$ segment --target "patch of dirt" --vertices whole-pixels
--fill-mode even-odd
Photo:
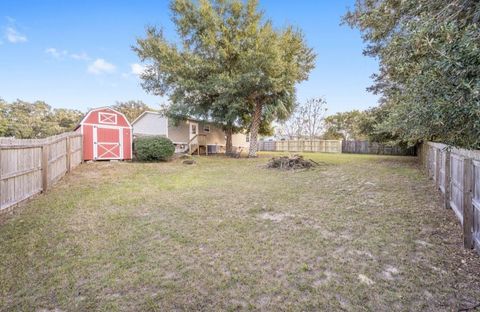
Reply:
[[[284,220],[286,218],[294,217],[294,215],[287,213],[274,213],[266,212],[261,215],[261,218],[264,220],[269,220],[275,222],[280,222]]]
[[[389,265],[388,264],[382,273],[383,278],[387,280],[395,280],[398,276],[400,272],[396,267]]]
[[[372,285],[376,283],[371,279],[365,275],[363,274],[358,274],[358,278],[361,283],[371,286],[369,285]]]

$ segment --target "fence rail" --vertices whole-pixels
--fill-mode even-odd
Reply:
[[[83,161],[82,140],[82,135],[75,132],[71,132],[42,139],[20,139],[0,138],[0,212],[5,210],[47,189],[72,169],[79,165]]]
[[[405,148],[401,147],[397,145],[387,145],[375,142],[371,142],[367,140],[343,140],[342,143],[342,153],[367,154],[392,155],[415,156],[415,147]]]
[[[463,227],[464,246],[467,248],[474,248],[480,252],[480,151],[474,151],[452,148],[440,143],[427,142],[422,144],[418,150],[419,158],[429,177],[435,181],[436,188],[440,191],[443,197],[445,209],[452,208]]]
[[[258,141],[260,151],[272,151],[295,152],[314,152],[337,153],[342,153],[342,148],[341,150],[342,145],[341,140],[284,140],[280,141]]]

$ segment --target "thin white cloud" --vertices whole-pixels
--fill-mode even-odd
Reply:
[[[65,50],[59,50],[53,47],[45,49],[45,53],[56,59],[63,59],[68,56],[69,58],[80,61],[88,61],[92,59],[84,52],[78,53],[69,53],[69,51]]]
[[[92,74],[98,75],[103,74],[107,74],[115,72],[116,68],[116,66],[108,62],[103,59],[99,58],[100,59],[97,59],[89,65],[87,71]]]
[[[57,59],[58,59],[62,58],[68,54],[68,52],[69,51],[65,50],[60,51],[55,48],[47,48],[44,52],[51,56]]]
[[[20,43],[25,42],[27,41],[27,37],[16,30],[13,26],[10,26],[6,28],[5,32],[5,36],[8,41],[12,43]]]
[[[145,71],[146,67],[142,65],[137,63],[133,63],[135,64],[131,64],[131,73],[138,76],[142,75]]]
[[[87,61],[90,60],[90,57],[84,52],[80,53],[74,53],[70,54],[70,56],[72,59],[79,60]]]

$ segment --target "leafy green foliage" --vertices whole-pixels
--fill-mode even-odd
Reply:
[[[362,130],[361,124],[366,117],[366,112],[355,110],[351,111],[345,112],[340,112],[329,116],[325,118],[325,126],[324,139],[337,139],[352,140],[365,139],[365,135]]]
[[[143,112],[152,110],[149,106],[141,101],[137,101],[132,100],[123,102],[117,101],[115,105],[112,108],[124,114],[130,123],[134,121],[137,117],[141,115]]]
[[[66,109],[52,109],[49,105],[42,101],[38,101],[31,103],[19,100],[9,103],[0,99],[0,136],[8,137],[23,138],[41,138],[73,130],[84,114],[78,110]]]
[[[146,137],[139,137],[134,140],[134,150],[135,156],[138,160],[143,161],[166,161],[170,159],[173,155],[175,151],[175,147],[171,140],[165,137],[161,136],[148,136]]]
[[[307,79],[309,71],[313,68],[315,55],[311,49],[307,47],[302,32],[290,27],[276,31],[269,20],[265,21],[256,0],[241,1],[201,0],[173,0],[170,7],[180,42],[178,45],[168,42],[161,31],[155,28],[148,28],[146,38],[138,40],[134,50],[147,65],[145,73],[141,75],[143,81],[142,86],[149,92],[159,95],[168,95],[172,103],[170,114],[207,119],[218,123],[229,129],[239,130],[249,128],[251,139],[250,153],[255,155],[257,133],[261,130],[269,130],[272,121],[287,118],[292,112],[295,101],[295,84]]]
[[[346,23],[363,31],[363,39],[368,43],[365,54],[380,59],[380,71],[375,76],[376,83],[371,90],[382,95],[381,105],[386,107],[387,117],[377,125],[377,129],[388,133],[397,140],[412,144],[421,140],[435,140],[466,148],[480,148],[480,23],[480,2],[472,0],[407,0],[403,1],[391,0],[358,0],[354,11],[349,12],[345,17]]]

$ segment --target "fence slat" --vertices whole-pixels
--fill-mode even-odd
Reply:
[[[473,228],[473,215],[472,196],[472,192],[473,180],[472,182],[473,174],[473,165],[471,159],[464,159],[463,164],[463,170],[464,168],[463,177],[463,227],[464,247],[469,249],[474,247],[473,246],[472,232]]]
[[[449,151],[448,149],[445,153],[445,170],[444,187],[445,191],[444,196],[444,206],[446,209],[450,209],[450,200],[451,200],[450,196],[451,192],[450,187],[451,180],[450,171],[450,160],[451,156]]]
[[[46,144],[42,146],[42,167],[41,165],[42,171],[42,192],[46,192],[48,188],[48,169],[49,159],[48,161],[49,155],[49,146],[50,145]]]

